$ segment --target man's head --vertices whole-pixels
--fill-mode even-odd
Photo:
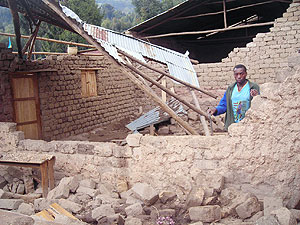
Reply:
[[[246,81],[247,71],[246,67],[244,65],[240,64],[239,64],[235,66],[233,70],[234,74],[234,77],[238,85],[244,85]]]

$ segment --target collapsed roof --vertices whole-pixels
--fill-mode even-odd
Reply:
[[[185,101],[163,86],[137,69],[131,64],[130,60],[149,68],[149,66],[143,61],[144,57],[156,60],[167,65],[171,76],[162,71],[160,72],[161,76],[168,76],[177,81],[183,82],[190,87],[203,92],[208,93],[199,88],[198,80],[194,69],[188,57],[188,54],[183,54],[131,37],[100,27],[85,23],[71,10],[61,5],[56,0],[6,0],[8,1],[0,0],[0,6],[9,7],[13,17],[19,56],[21,59],[28,46],[31,45],[31,49],[36,38],[41,21],[49,23],[77,33],[83,37],[99,51],[109,58],[114,64],[119,66],[122,72],[134,83],[159,105],[183,127],[191,134],[198,134],[195,130],[178,116],[162,99],[158,97],[143,79],[145,79],[155,85],[186,105],[201,115],[209,118],[208,114],[204,112]],[[35,26],[35,29],[25,47],[22,49],[20,38],[21,38],[18,12],[24,13]],[[128,60],[124,60],[119,55],[124,57]],[[216,98],[213,94],[208,94],[213,97]],[[155,68],[151,69],[158,72]]]
[[[282,15],[288,7],[292,0],[245,0],[241,1],[235,0],[188,0],[161,14],[133,27],[128,30],[135,36],[163,46],[183,53],[187,50],[191,53],[191,57],[203,62],[212,62],[219,61],[223,58],[235,47],[241,47],[248,43],[258,32],[268,32],[274,20]]]

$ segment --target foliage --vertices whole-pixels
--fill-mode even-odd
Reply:
[[[115,31],[122,32],[154,16],[155,16],[184,1],[185,0],[132,0],[132,4],[127,0],[62,0],[61,3],[71,9],[84,21],[88,23],[101,26]],[[86,43],[86,41],[80,36],[76,34],[58,27],[42,22],[39,31],[38,36],[55,39],[75,42]],[[14,33],[14,30],[12,22],[12,17],[9,9],[0,7],[0,32]],[[35,50],[38,51],[66,52],[66,45],[43,41],[36,41]],[[26,19],[20,14],[21,33],[27,35],[31,33],[30,25]],[[0,42],[8,44],[8,37],[0,36]],[[11,38],[14,52],[16,49],[15,38]],[[27,42],[23,38],[22,42],[23,46]],[[132,9],[135,7],[134,12]],[[99,8],[98,4],[101,5]]]
[[[163,12],[180,3],[184,1],[185,0],[161,0],[163,1],[157,0],[132,0],[132,3],[135,7],[135,11],[140,17],[142,21],[144,21]]]
[[[101,7],[104,4],[108,4],[112,5],[115,9],[123,12],[126,13],[132,12],[134,7],[133,6],[131,3],[131,0],[96,0],[96,3],[100,5]]]
[[[62,4],[74,11],[82,20],[88,23],[96,25],[101,25],[102,20],[103,16],[100,11],[94,0],[84,0],[86,1],[78,0],[63,0]],[[39,32],[39,36],[54,39],[83,43],[87,43],[81,36],[77,34],[53,25],[45,23],[42,23]],[[66,52],[67,46],[62,44],[47,42],[42,42],[40,51],[62,52]]]
[[[139,20],[134,12],[128,13],[127,14],[121,11],[117,10],[112,6],[109,4],[102,4],[100,8],[101,12],[104,16],[104,19],[101,25],[101,26],[115,31],[122,32],[128,29],[136,24],[140,22],[140,20]]]

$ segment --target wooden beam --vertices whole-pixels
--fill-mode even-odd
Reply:
[[[186,9],[180,12],[178,12],[172,16],[167,19],[155,24],[155,25],[148,27],[138,32],[140,35],[140,33],[144,33],[144,32],[156,27],[169,21],[176,17],[185,13],[188,11],[192,10],[194,8],[204,4],[207,2],[209,2],[209,0],[204,0],[206,1],[202,1],[197,5],[193,5],[195,6]]]
[[[226,9],[226,0],[223,0],[223,6],[224,20],[224,28],[227,28],[227,17],[226,12],[227,14]]]
[[[163,71],[150,66],[147,64],[133,57],[127,53],[123,51],[118,49],[118,53],[119,52],[123,55],[138,63],[143,66],[147,67],[147,68],[159,73],[162,74],[157,81],[158,81],[165,76],[166,76],[186,86],[201,92],[212,97],[216,99],[217,97],[217,96],[211,93],[200,88],[183,81]]]
[[[233,30],[248,28],[253,27],[265,26],[269,26],[274,24],[274,22],[264,22],[266,23],[251,24],[247,25],[243,25],[235,27],[231,27],[219,29],[215,29],[202,31],[198,31],[184,32],[173,33],[165,34],[155,35],[144,37],[145,38],[150,38],[148,39],[157,38],[173,36],[188,35],[190,35],[205,34],[213,32],[219,32]]]
[[[28,6],[26,1],[24,0],[19,0],[22,5],[25,9],[28,16],[31,20],[34,25],[37,26],[37,24]]]
[[[16,41],[18,50],[18,54],[19,58],[22,58],[23,56],[22,52],[21,39],[20,26],[19,17],[18,13],[17,4],[16,0],[7,0],[9,6],[13,19],[14,28],[16,37]]]
[[[63,13],[55,1],[51,0],[41,0],[60,16],[60,17],[64,19],[66,23],[80,35],[84,38],[91,44],[95,47],[97,48],[97,50],[103,53],[103,55],[108,57],[114,65],[118,66],[124,74],[142,90],[151,98],[158,104],[172,117],[191,134],[198,134],[189,124],[184,121],[165,103],[148,87],[140,81],[132,74],[130,73],[117,62],[113,57],[109,55],[99,43],[90,36],[80,27]]]
[[[68,55],[68,53],[64,53],[52,52],[32,52],[33,55]],[[14,54],[18,54],[18,52],[11,52]],[[30,53],[26,52],[23,54],[26,55]]]
[[[29,46],[31,45],[32,41],[36,39],[37,34],[41,23],[41,21],[39,21],[35,28],[34,32],[32,34],[24,47],[22,51],[22,54],[23,56]]]
[[[219,14],[223,14],[224,12],[224,10],[215,12],[201,14],[190,16],[174,18],[173,20],[177,20],[190,19],[200,17],[206,16],[210,16]],[[274,2],[275,1],[267,1],[265,2],[264,2],[252,4],[242,6],[226,10],[228,11],[226,12],[230,12],[241,9],[255,6],[266,4]]]
[[[168,94],[172,96],[185,105],[199,114],[205,116],[208,120],[209,118],[209,117],[207,113],[190,104],[190,103],[186,101],[182,98],[175,94],[171,91],[168,89],[164,87],[159,83],[148,76],[135,68],[129,64],[127,63],[123,63],[123,65],[124,65],[133,71],[137,74],[139,75],[149,82],[154,84],[156,86],[162,90],[163,90]]]
[[[211,136],[209,131],[208,126],[206,122],[205,117],[203,115],[199,114],[200,121],[202,125],[204,130],[205,136]],[[194,103],[199,110],[201,110],[199,102],[193,90],[191,89],[190,88],[190,92],[193,98]]]
[[[195,135],[199,135],[190,125],[179,117],[166,103],[162,101],[162,99],[157,96],[151,88],[146,85],[132,74],[128,72],[126,74],[128,78],[142,90],[153,100],[166,112],[173,118],[177,121],[179,125],[180,125],[190,134]],[[130,64],[126,63],[126,66]],[[133,69],[134,67],[130,65]]]
[[[51,42],[62,44],[72,45],[79,46],[83,47],[92,48],[95,46],[87,44],[73,42],[57,40],[56,39],[52,39],[40,37],[36,37],[37,40],[39,40]],[[17,36],[14,34],[4,33],[0,32],[0,35],[13,37]],[[21,38],[30,38],[30,36],[25,35],[21,35]]]
[[[27,54],[27,59],[31,59],[31,57],[35,43],[35,42],[37,35],[41,22],[39,20],[39,22],[36,27],[36,29],[33,35],[33,39],[32,39],[28,55]]]

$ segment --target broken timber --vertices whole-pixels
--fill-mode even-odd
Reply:
[[[141,65],[145,66],[145,67],[161,74],[163,75],[157,80],[155,81],[159,81],[163,76],[166,76],[186,86],[201,92],[207,95],[216,99],[217,97],[217,96],[196,86],[190,84],[175,77],[161,70],[155,68],[133,57],[127,53],[123,51],[118,49],[118,53],[119,52],[123,55],[127,57],[133,61],[136,62]]]
[[[131,73],[125,70],[113,57],[109,55],[99,43],[90,36],[80,27],[64,14],[59,7],[55,1],[51,0],[43,0],[43,2],[47,5],[61,17],[62,17],[69,26],[75,31],[84,38],[91,44],[95,47],[96,47],[98,51],[102,52],[104,56],[108,57],[114,64],[120,67],[120,68],[130,80],[134,83],[142,90],[152,99],[158,104],[172,117],[183,127],[187,130],[187,132],[194,135],[198,135],[198,134],[188,123],[184,121],[178,116],[176,114],[170,107],[157,96],[151,88],[147,86],[139,80]]]
[[[131,59],[131,60],[140,64],[151,70],[159,73],[162,74],[156,81],[157,82],[165,76],[166,76],[186,86],[190,87],[190,91],[193,98],[193,100],[198,110],[201,110],[198,99],[192,89],[195,89],[204,93],[214,98],[217,98],[217,96],[210,93],[195,86],[174,77],[165,72],[155,68],[137,59],[136,59],[125,52],[121,50],[118,50],[118,53],[119,52],[126,57]],[[207,124],[203,115],[201,114],[200,113],[199,117],[204,130],[204,132],[206,136],[210,136],[210,133]],[[150,87],[155,84],[152,81]],[[161,86],[165,88],[165,85],[163,85]]]
[[[128,63],[124,63],[125,66],[132,70],[139,75],[148,81],[152,83],[158,87],[159,88],[163,90],[168,94],[172,96],[177,99],[177,100],[181,102],[191,109],[199,114],[204,116],[205,118],[209,119],[209,117],[207,113],[203,111],[192,105],[177,95],[173,93],[173,92],[166,88],[156,81],[150,78],[145,74],[141,72],[129,64]]]

